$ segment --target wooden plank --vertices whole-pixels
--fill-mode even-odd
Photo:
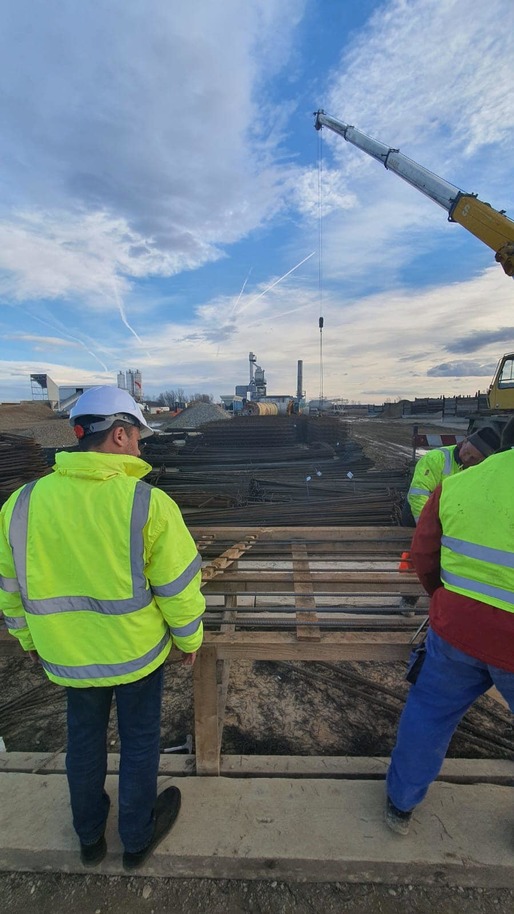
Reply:
[[[197,774],[209,776],[219,776],[220,768],[218,733],[219,725],[217,680],[217,649],[207,644],[202,647],[198,653],[193,669],[195,725],[195,739]]]
[[[218,687],[218,744],[221,750],[222,743],[224,722],[230,672],[231,661],[227,659],[218,662],[221,664],[221,678]],[[237,617],[237,593],[227,593],[225,597],[225,606],[226,610],[223,614],[221,627],[221,631],[225,632],[230,631],[235,631],[235,624]]]
[[[221,772],[222,776],[241,777],[277,777],[298,778],[302,777],[381,780],[385,777],[390,761],[389,757],[309,756],[273,756],[221,755]],[[514,783],[514,763],[510,760],[478,759],[453,759],[445,759],[440,775],[436,780],[465,784],[485,783],[502,784],[511,787]]]
[[[295,576],[292,571],[279,571],[261,568],[236,572],[227,571],[220,578],[207,582],[205,586],[205,593],[224,593],[226,583],[237,583],[239,593],[252,592],[293,592],[295,583],[312,583],[313,592],[321,591],[342,593],[360,591],[364,593],[391,593],[409,595],[423,595],[424,591],[415,575],[402,574],[395,571],[387,572],[383,571],[377,572],[313,571],[307,576],[301,573]]]
[[[203,536],[213,536],[220,542],[232,543],[255,533],[258,528],[260,541],[274,542],[273,540],[295,542],[316,541],[362,541],[373,540],[380,542],[386,540],[411,543],[414,530],[403,527],[382,527],[372,526],[368,527],[330,526],[325,527],[307,526],[302,527],[290,526],[279,527],[231,526],[196,526],[188,524],[189,530],[196,541]]]
[[[227,634],[212,632],[205,633],[205,645],[216,649],[218,659],[279,660],[357,660],[406,661],[410,653],[412,632],[322,632],[319,642],[299,642],[294,633],[284,632],[236,632]]]
[[[299,641],[320,641],[320,627],[313,625],[309,626],[301,624],[307,622],[313,623],[317,621],[316,604],[310,579],[310,571],[306,544],[291,544],[291,551],[293,563],[294,587],[297,611],[296,615],[297,623],[296,636]],[[304,579],[306,575],[310,580],[297,580],[300,573]]]
[[[204,583],[219,575],[229,567],[237,564],[237,560],[244,554],[251,549],[257,538],[257,534],[245,538],[247,539],[234,544],[227,549],[219,556],[203,567],[202,572],[202,580]]]
[[[221,755],[220,774],[229,777],[248,777],[327,778],[380,780],[384,778],[389,764],[389,757],[341,756],[269,756]],[[510,760],[480,759],[453,759],[445,759],[438,780],[460,783],[489,783],[510,786],[514,783],[514,763]],[[37,770],[45,774],[66,774],[65,754],[32,753],[24,752],[1,752],[0,757],[0,772],[27,773]],[[158,775],[180,777],[195,775],[195,755],[170,755],[160,754]],[[119,770],[119,753],[109,753],[107,757],[107,774],[117,774]]]

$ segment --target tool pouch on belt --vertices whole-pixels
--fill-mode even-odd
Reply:
[[[414,648],[410,655],[408,669],[404,679],[411,684],[415,684],[417,680],[426,656],[426,641],[424,640]]]

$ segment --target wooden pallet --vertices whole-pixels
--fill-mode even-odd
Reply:
[[[205,640],[194,667],[196,766],[198,775],[220,775],[220,752],[231,659],[316,661],[367,660],[388,661],[405,660],[410,652],[412,638],[427,610],[427,600],[415,575],[397,571],[401,553],[409,548],[412,532],[404,528],[293,527],[289,528],[191,528],[207,563],[204,568],[204,591],[207,603]],[[398,614],[399,595],[415,595],[421,598],[417,614],[410,618]]]
[[[409,548],[412,530],[398,527],[287,527],[283,528],[225,527],[190,528],[205,562],[203,574],[207,606],[205,639],[193,669],[197,775],[220,775],[220,753],[231,660],[327,661],[358,660],[392,661],[405,660],[410,652],[412,638],[427,610],[428,602],[414,573],[398,572],[400,554]],[[420,596],[415,616],[409,617],[398,614],[400,595]],[[0,654],[20,651],[15,640],[0,630]]]

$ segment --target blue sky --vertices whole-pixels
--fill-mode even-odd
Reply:
[[[1,95],[0,292],[0,400],[30,399],[30,372],[44,372],[64,384],[110,383],[119,369],[140,368],[146,395],[177,387],[218,396],[247,381],[249,350],[266,372],[269,393],[295,393],[297,359],[304,360],[304,383],[309,399],[320,395],[318,315],[324,315],[324,394],[368,402],[403,396],[473,393],[486,387],[500,354],[514,347],[514,284],[494,261],[494,254],[460,226],[448,223],[444,211],[335,134],[315,131],[313,113],[318,107],[401,151],[460,187],[514,216],[514,5],[511,0],[378,0],[156,0],[47,0],[43,3],[1,0],[3,27],[0,36]]]

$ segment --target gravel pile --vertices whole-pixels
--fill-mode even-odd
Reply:
[[[161,415],[157,421],[159,431],[169,431],[180,428],[197,428],[206,423],[216,421],[233,418],[231,413],[227,412],[223,407],[216,404],[199,402],[189,406],[178,415],[172,418],[167,420]]]
[[[25,401],[15,404],[0,404],[0,433],[6,432],[34,439],[41,447],[62,447],[76,444],[76,439],[67,419],[56,416],[49,405],[45,402],[31,401]]]

